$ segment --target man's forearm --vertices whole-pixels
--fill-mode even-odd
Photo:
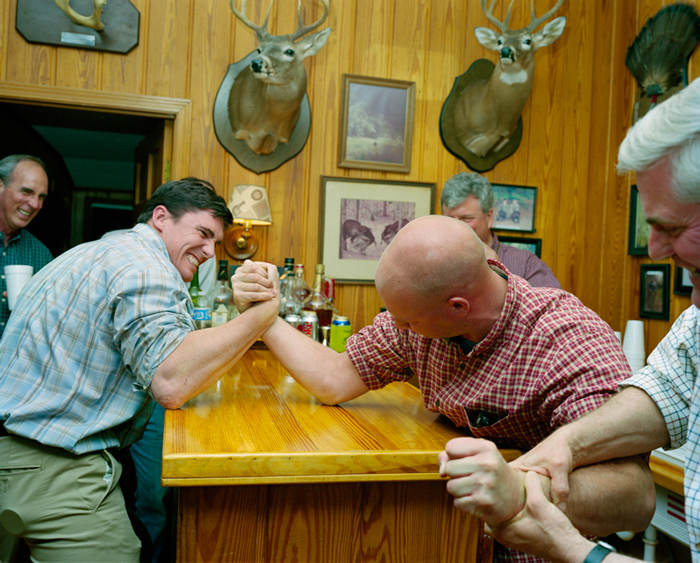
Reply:
[[[618,531],[643,531],[649,524],[655,511],[656,503],[654,483],[650,469],[640,455],[614,460],[576,469],[570,476],[570,493],[566,514],[580,532],[591,535],[605,536]]]
[[[277,317],[278,306],[275,301],[259,304],[225,324],[218,327],[200,330],[189,333],[173,352],[165,359],[157,369],[151,384],[151,391],[158,403],[167,408],[178,408],[192,397],[207,389],[235,364],[248,349],[263,333]]]
[[[628,387],[599,408],[559,430],[565,432],[573,456],[574,466],[579,467],[607,460],[644,453],[668,444],[670,440],[665,421],[656,404],[647,393],[637,387]]]
[[[315,341],[292,327],[283,320],[278,318],[263,336],[263,341],[295,379],[301,385],[325,404],[334,405],[354,398],[368,391],[353,364],[345,353],[340,353]]]

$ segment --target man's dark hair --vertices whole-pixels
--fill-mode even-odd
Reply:
[[[190,177],[182,180],[166,182],[156,190],[146,204],[136,223],[145,223],[152,218],[153,210],[160,205],[164,206],[177,221],[184,213],[205,210],[210,211],[215,218],[222,218],[225,226],[230,226],[233,222],[233,217],[224,200],[221,196],[217,195],[212,185],[208,182],[195,178]]]
[[[24,161],[31,161],[37,163],[46,171],[46,168],[42,160],[35,156],[23,154],[17,154],[8,156],[0,160],[0,179],[5,185],[9,184],[15,169],[18,164]]]

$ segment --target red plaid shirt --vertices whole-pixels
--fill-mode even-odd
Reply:
[[[485,339],[475,345],[470,352],[464,352],[456,339],[428,339],[410,330],[397,330],[389,313],[378,314],[373,323],[348,339],[346,350],[364,382],[371,389],[379,389],[394,381],[406,381],[416,374],[426,407],[447,416],[458,426],[467,427],[475,437],[491,439],[500,445],[529,450],[557,428],[600,406],[617,392],[617,382],[631,376],[631,370],[617,338],[608,325],[574,296],[564,291],[548,288],[533,288],[524,279],[508,274],[508,287],[503,311]],[[494,560],[540,561],[535,558],[514,552],[515,557],[502,558],[498,548]],[[509,274],[504,265],[490,260],[491,265]]]

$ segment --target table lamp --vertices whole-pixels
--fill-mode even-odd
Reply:
[[[251,257],[256,251],[258,247],[258,239],[252,229],[252,225],[272,225],[272,220],[266,188],[254,185],[236,185],[227,206],[232,212],[234,224],[243,225],[230,228],[224,238],[224,246],[229,255],[238,260],[244,260]]]

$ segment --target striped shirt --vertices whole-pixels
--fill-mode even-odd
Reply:
[[[695,563],[700,562],[700,384],[697,377],[700,370],[700,310],[692,305],[676,321],[669,332],[649,356],[647,365],[630,378],[621,383],[621,387],[634,386],[644,390],[652,398],[663,415],[670,437],[669,450],[686,445],[686,456],[684,480],[685,502],[685,514],[692,559]]]
[[[59,256],[30,280],[8,323],[4,338],[0,343],[0,417],[8,431],[50,446],[60,447],[76,454],[129,445],[142,435],[154,406],[148,389],[157,367],[195,327],[191,318],[193,307],[183,280],[170,259],[164,242],[150,226],[141,223],[126,234],[81,245]]]
[[[376,316],[372,326],[364,328],[347,340],[346,350],[364,382],[371,389],[379,389],[394,381],[406,381],[416,374],[426,408],[446,415],[458,426],[468,428],[473,437],[491,439],[502,447],[513,447],[525,451],[535,446],[555,429],[576,419],[601,405],[617,392],[617,383],[632,374],[618,339],[608,325],[574,296],[561,290],[532,287],[521,277],[509,275],[505,303],[500,316],[485,339],[470,347],[456,339],[429,339],[409,330],[397,330],[389,312]],[[493,561],[535,562],[543,560],[508,549],[496,544]],[[495,261],[489,260],[490,264],[510,273]]]
[[[35,273],[52,260],[52,256],[48,248],[26,229],[21,229],[11,239],[7,247],[4,246],[5,234],[0,232],[0,245],[2,245],[2,253],[0,257],[0,339],[2,336],[10,315],[7,298],[1,296],[7,289],[3,266],[10,265],[32,265]]]
[[[560,283],[546,263],[533,253],[529,251],[499,242],[498,237],[492,233],[493,239],[491,247],[497,254],[500,262],[504,264],[510,272],[527,280],[532,287],[548,287],[557,289],[561,289]]]

